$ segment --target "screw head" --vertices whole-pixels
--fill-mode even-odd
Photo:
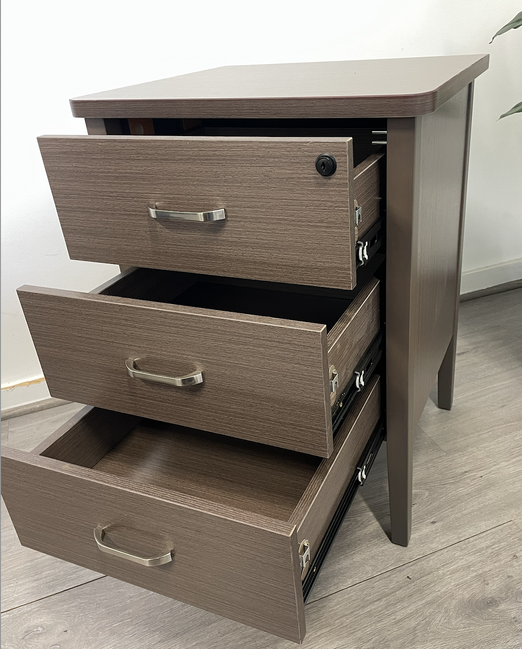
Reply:
[[[336,159],[332,156],[328,154],[322,154],[317,157],[315,164],[316,169],[320,175],[325,177],[333,175],[335,173],[337,166]]]

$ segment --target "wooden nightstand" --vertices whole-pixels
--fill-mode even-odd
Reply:
[[[90,294],[23,286],[19,295],[52,396],[92,405],[31,453],[4,450],[4,497],[22,544],[299,642],[305,637],[304,599],[357,484],[363,482],[386,430],[393,543],[408,545],[411,527],[412,447],[414,431],[436,377],[439,383],[439,407],[451,409],[473,80],[487,68],[488,56],[455,56],[415,59],[272,65],[221,68],[73,99],[73,115],[86,119],[88,136],[40,137],[41,151],[71,258],[133,267]]]

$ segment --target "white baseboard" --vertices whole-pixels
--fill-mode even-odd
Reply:
[[[15,408],[24,406],[50,398],[50,396],[44,376],[29,379],[23,382],[3,385],[1,389],[1,408],[2,412]]]
[[[463,295],[522,279],[522,259],[519,259],[504,263],[463,272],[462,277],[460,294]]]

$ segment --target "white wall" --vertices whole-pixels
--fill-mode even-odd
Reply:
[[[3,73],[2,350],[2,388],[37,379],[42,375],[14,290],[24,283],[88,291],[116,273],[116,267],[69,260],[35,140],[38,134],[85,133],[83,121],[71,117],[68,102],[70,97],[222,65],[258,63],[446,55],[490,52],[491,69],[477,80],[476,87],[463,270],[475,289],[496,277],[506,281],[522,276],[522,221],[521,217],[522,139],[522,115],[497,121],[497,116],[522,99],[522,30],[509,32],[488,46],[491,35],[521,9],[517,0],[495,3],[488,0],[388,0],[309,2],[206,0],[196,3],[150,0],[146,3],[98,0],[80,4],[64,0],[5,0],[3,4]],[[45,384],[41,382],[24,389],[2,390],[4,408],[47,396]],[[493,272],[474,270],[493,266]]]

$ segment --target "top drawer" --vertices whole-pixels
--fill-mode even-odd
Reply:
[[[38,140],[70,256],[75,259],[161,269],[345,289],[351,290],[356,284],[356,258],[355,201],[362,205],[365,222],[378,212],[378,155],[371,156],[353,170],[352,138],[148,136],[44,136]],[[323,176],[316,168],[317,157],[326,153],[335,158],[336,170],[331,176]],[[219,211],[222,220],[199,221],[187,220],[191,213]]]

